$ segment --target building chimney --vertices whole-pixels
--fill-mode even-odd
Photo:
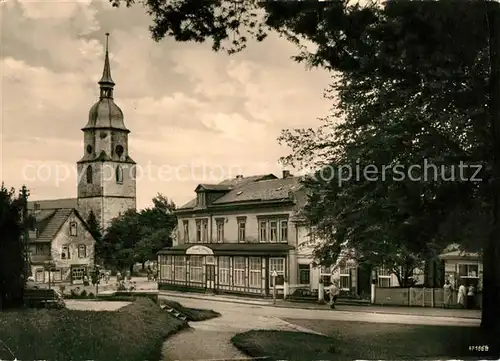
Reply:
[[[243,175],[238,175],[237,174],[236,179],[243,179]]]
[[[282,174],[282,178],[285,179],[290,177],[290,175],[291,175],[289,170],[283,170]]]

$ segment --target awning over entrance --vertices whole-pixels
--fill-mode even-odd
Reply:
[[[211,255],[254,256],[277,255],[285,255],[295,247],[293,247],[287,244],[253,243],[222,243],[220,244],[183,244],[167,248],[165,248],[158,252],[158,255]]]

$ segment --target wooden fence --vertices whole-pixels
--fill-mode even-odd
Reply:
[[[375,303],[382,305],[428,307],[444,307],[444,290],[441,288],[378,288],[377,286],[375,294]],[[457,305],[457,293],[456,291],[452,293],[452,305]],[[482,296],[479,294],[476,298],[476,304],[480,309]]]

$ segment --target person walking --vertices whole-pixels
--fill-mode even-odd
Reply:
[[[444,295],[444,308],[450,308],[452,300],[452,290],[453,292],[452,286],[449,280],[446,280],[446,281],[443,287]]]
[[[458,294],[457,301],[460,306],[460,307],[465,308],[466,304],[466,297],[467,291],[466,286],[462,283],[461,283],[458,290]]]

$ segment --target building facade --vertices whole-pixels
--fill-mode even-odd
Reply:
[[[29,248],[32,274],[36,281],[42,283],[55,283],[62,282],[76,284],[83,282],[83,276],[87,274],[94,264],[95,240],[87,228],[86,223],[74,208],[60,208],[56,209],[36,210],[30,212],[35,220],[32,230],[29,234]]]
[[[178,289],[247,294],[265,296],[270,294],[274,281],[277,289],[282,291],[285,279],[296,273],[296,260],[295,245],[297,232],[294,217],[298,202],[294,195],[300,188],[298,178],[287,175],[280,179],[271,174],[244,178],[240,175],[235,179],[216,184],[200,184],[196,189],[196,198],[176,211],[178,219],[177,235],[172,247],[160,251],[158,255],[159,267],[159,288]]]

